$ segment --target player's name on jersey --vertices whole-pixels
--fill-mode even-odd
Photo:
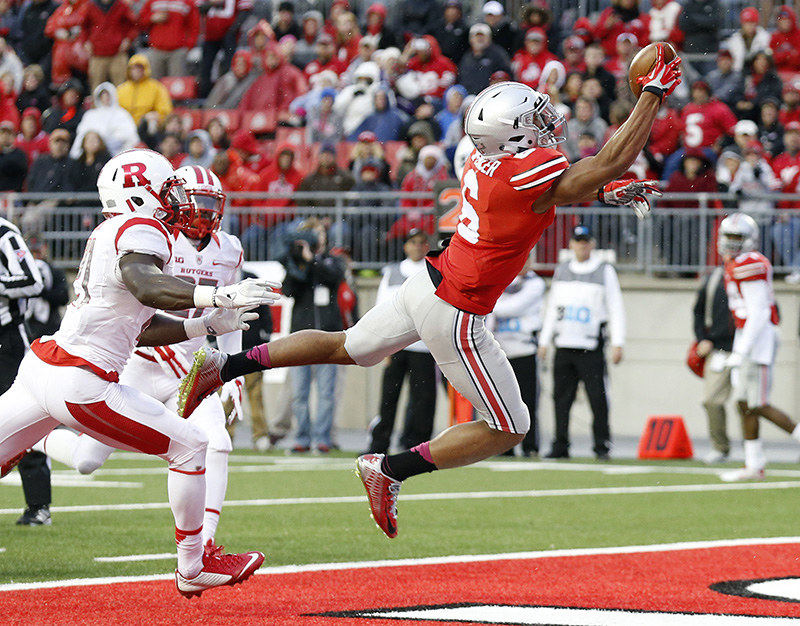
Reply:
[[[487,159],[480,157],[476,157],[474,161],[476,168],[484,174],[488,176],[492,176],[493,174],[501,164],[501,161],[496,159]]]

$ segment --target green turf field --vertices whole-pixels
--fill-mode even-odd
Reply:
[[[417,477],[405,483],[399,502],[399,537],[389,541],[372,522],[359,480],[354,476],[353,456],[292,458],[248,452],[232,454],[227,501],[216,537],[228,550],[262,549],[267,555],[266,565],[387,559],[458,554],[481,554],[581,547],[616,546],[717,539],[798,535],[800,471],[796,465],[774,466],[766,482],[728,487],[707,468],[693,463],[620,462],[604,464],[587,460],[558,463],[495,460],[472,467]],[[34,528],[14,526],[24,501],[16,473],[0,482],[0,548],[0,583],[91,577],[168,573],[174,569],[174,559],[133,562],[96,562],[94,558],[174,552],[173,521],[166,503],[166,468],[163,461],[125,453],[112,458],[95,476],[88,478],[54,464],[53,526]],[[131,504],[124,510],[59,511],[59,507],[81,507]],[[118,486],[74,486],[82,481],[95,485],[107,481]]]

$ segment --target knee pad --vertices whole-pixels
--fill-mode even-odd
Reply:
[[[98,469],[103,465],[103,461],[94,459],[87,458],[83,459],[75,459],[75,469],[81,474],[86,475],[94,473]]]
[[[209,441],[207,436],[203,431],[187,422],[182,436],[171,440],[167,456],[170,468],[185,469],[189,469],[193,470],[205,466],[205,456]]]

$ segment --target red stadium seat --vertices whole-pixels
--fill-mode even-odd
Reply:
[[[389,141],[384,143],[383,142],[384,154],[385,159],[389,165],[391,178],[394,179],[396,175],[399,165],[399,154],[401,150],[406,144],[404,141]]]
[[[204,129],[212,119],[220,119],[225,126],[230,136],[240,127],[241,118],[241,114],[238,110],[232,109],[213,109],[203,110],[202,123]]]
[[[194,76],[181,76],[177,77],[164,77],[159,80],[167,89],[173,101],[185,101],[195,99],[197,95],[198,82]]]
[[[202,111],[195,109],[176,108],[173,112],[178,115],[181,119],[184,130],[187,131],[197,129],[202,127]]]
[[[242,115],[240,128],[245,128],[256,134],[262,134],[275,132],[277,125],[277,120],[275,112],[271,111],[245,111]]]

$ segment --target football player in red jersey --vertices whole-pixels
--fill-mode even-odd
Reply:
[[[179,411],[187,417],[201,399],[228,380],[249,372],[271,368],[318,363],[356,364],[367,367],[421,339],[455,388],[469,400],[482,419],[449,428],[431,441],[396,455],[368,454],[358,458],[358,471],[367,490],[374,520],[389,537],[397,536],[396,503],[401,481],[416,474],[474,463],[503,452],[521,442],[529,426],[529,415],[509,362],[484,325],[484,317],[524,265],[533,246],[554,218],[556,205],[570,205],[599,197],[607,203],[632,206],[640,214],[650,209],[644,193],[658,191],[646,181],[617,181],[628,169],[643,148],[663,99],[680,83],[680,58],[666,64],[661,46],[651,73],[639,79],[644,89],[630,117],[596,156],[586,158],[570,166],[565,156],[554,148],[564,139],[565,122],[546,96],[521,83],[505,82],[490,86],[478,95],[466,115],[465,130],[475,145],[461,177],[462,209],[455,235],[444,250],[428,255],[426,269],[408,279],[391,301],[376,306],[345,332],[302,331],[240,354],[226,355],[207,349],[196,352],[194,365],[182,384]]]
[[[747,214],[737,213],[724,219],[719,226],[718,249],[725,262],[725,281],[729,304],[736,328],[732,351],[726,362],[731,371],[734,394],[742,421],[745,457],[745,468],[720,473],[721,480],[728,482],[763,478],[766,461],[759,436],[759,417],[764,417],[800,441],[800,427],[782,411],[770,404],[769,396],[774,362],[778,344],[777,329],[779,319],[772,286],[772,267],[768,259],[756,250],[759,231],[756,222]]]

